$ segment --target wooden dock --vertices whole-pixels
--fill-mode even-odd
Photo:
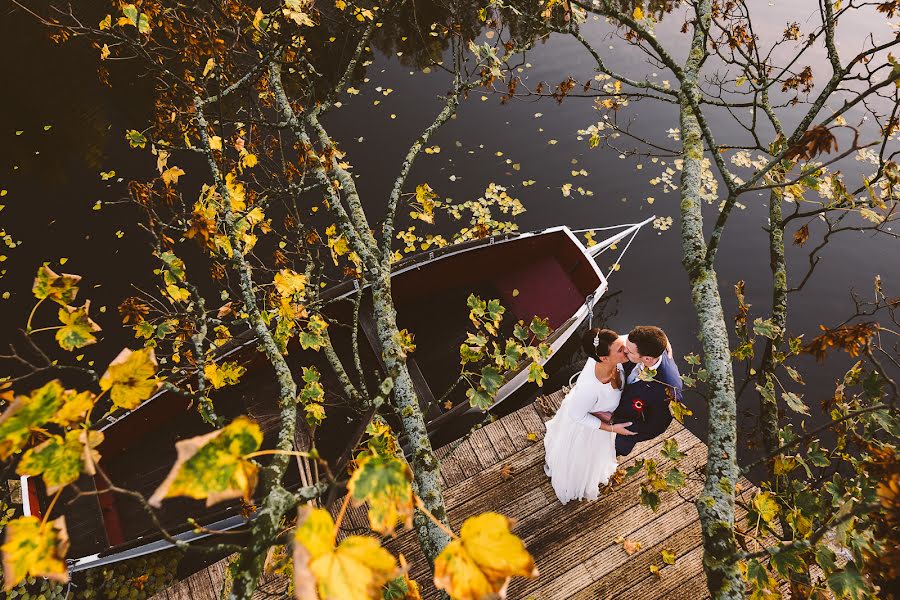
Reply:
[[[621,466],[624,470],[640,459],[654,459],[664,473],[673,464],[660,452],[665,439],[674,438],[685,455],[676,465],[687,477],[687,484],[678,492],[663,492],[657,512],[640,504],[640,485],[645,478],[640,473],[608,488],[598,501],[560,504],[543,470],[544,421],[551,417],[565,394],[561,390],[478,429],[465,440],[439,449],[444,496],[453,529],[457,532],[465,518],[486,511],[500,512],[515,521],[513,531],[522,539],[535,559],[541,575],[535,580],[513,578],[507,597],[513,600],[614,599],[618,600],[697,599],[708,597],[702,566],[701,530],[694,502],[701,489],[707,446],[675,420],[664,436],[639,444]],[[154,597],[161,600],[215,600],[224,577],[224,563],[217,563]],[[395,554],[402,552],[410,565],[410,576],[421,585],[424,599],[439,597],[413,531],[406,531],[385,544]],[[283,597],[288,582],[283,578],[266,579],[255,598]],[[365,506],[349,509],[343,525],[348,530],[367,526]],[[640,543],[640,549],[628,555],[617,538]],[[748,502],[756,490],[744,479],[741,493]],[[674,564],[664,564],[662,550],[674,552]],[[659,568],[658,575],[651,572],[651,565]]]

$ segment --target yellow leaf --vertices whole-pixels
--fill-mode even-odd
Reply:
[[[771,523],[779,513],[779,507],[773,496],[770,492],[761,492],[753,499],[752,503],[754,508],[763,520],[767,523]]]
[[[88,315],[90,300],[85,300],[84,305],[80,308],[65,306],[59,309],[58,316],[62,324],[61,328],[56,331],[55,337],[61,348],[69,351],[95,343],[97,339],[93,334],[102,329]]]
[[[665,564],[670,565],[674,565],[676,561],[676,556],[675,552],[671,549],[663,549],[661,552],[661,556]]]
[[[239,416],[227,426],[207,434],[176,442],[177,459],[168,475],[149,500],[152,506],[159,507],[163,499],[181,496],[198,499],[206,499],[207,508],[220,501],[241,497],[249,503],[257,482],[258,466],[244,456],[257,450],[262,443],[263,435],[258,425],[247,417]]]
[[[334,523],[329,513],[322,508],[312,508],[306,505],[300,511],[294,542],[294,572],[295,596],[300,600],[380,600],[382,596],[382,586],[399,573],[396,560],[375,538],[357,535],[346,537],[335,549],[334,544]]]
[[[44,577],[62,583],[68,582],[68,572],[64,561],[69,545],[64,516],[51,522],[43,523],[37,517],[27,516],[10,521],[6,526],[6,536],[2,547],[3,561],[4,590],[8,592],[27,577]]]
[[[51,420],[55,423],[65,427],[69,426],[83,418],[93,406],[97,396],[93,392],[85,391],[79,393],[72,390],[65,390],[63,393],[63,405]]]
[[[256,155],[251,153],[247,153],[242,156],[241,163],[242,167],[247,168],[252,168],[258,164],[258,159]]]
[[[103,440],[104,436],[102,432],[87,430],[71,430],[66,433],[65,438],[55,435],[27,451],[22,457],[17,469],[18,475],[33,476],[41,475],[48,494],[53,494],[59,489],[76,481],[83,472],[93,476],[96,472],[95,466],[100,459],[100,454],[95,449]]]
[[[112,23],[111,19],[111,15],[107,14],[105,17],[99,24],[99,29],[101,30],[105,30],[110,29]]]
[[[104,44],[101,48],[101,52],[100,54],[101,60],[105,60],[110,56],[110,52],[109,48],[107,44]]]
[[[210,71],[214,69],[216,65],[215,59],[211,57],[207,61],[201,76],[206,77]]]
[[[398,523],[404,523],[407,528],[411,527],[414,505],[412,486],[412,473],[405,462],[393,456],[369,455],[359,460],[358,467],[351,477],[347,485],[348,491],[357,503],[368,502],[368,517],[372,529],[383,535],[392,535]]]
[[[228,173],[226,176],[226,187],[229,193],[229,198],[231,202],[231,210],[237,212],[242,212],[246,209],[244,185],[239,181],[234,173]]]
[[[435,560],[434,581],[436,587],[445,591],[455,600],[476,600],[492,598],[502,594],[511,576],[536,577],[538,572],[533,560],[520,539],[509,532],[509,519],[500,514],[488,512],[465,520],[462,526],[459,539],[452,541]]]
[[[42,265],[38,270],[37,275],[33,284],[32,290],[36,298],[40,300],[48,298],[63,306],[65,306],[73,302],[78,293],[77,283],[81,280],[80,276],[65,273],[58,275],[46,265]]]
[[[174,166],[170,167],[163,172],[161,176],[163,181],[167,187],[173,183],[177,184],[179,177],[185,174],[185,173],[180,167]]]
[[[240,365],[236,362],[226,362],[221,363],[209,362],[204,366],[204,375],[215,390],[229,385],[233,385],[239,382],[241,376],[246,372],[246,368]]]
[[[220,136],[213,136],[209,138],[209,145],[211,150],[217,150],[221,151],[223,147],[222,144],[222,140]]]
[[[274,276],[274,282],[276,289],[281,296],[286,297],[297,295],[303,296],[308,279],[305,275],[298,273],[290,269],[282,269]]]
[[[637,6],[634,10],[632,15],[635,20],[639,21],[644,19],[644,14],[643,10],[641,6]]]
[[[649,569],[652,574],[658,576],[656,577],[661,577],[660,569],[661,568],[657,565],[654,564],[649,566]]]
[[[103,391],[110,390],[110,397],[115,405],[128,410],[132,409],[151,396],[158,386],[159,381],[155,378],[157,363],[152,349],[143,349],[135,351],[126,348],[111,362],[107,370],[101,378],[99,384]]]

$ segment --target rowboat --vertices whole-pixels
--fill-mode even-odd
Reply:
[[[592,319],[594,305],[607,290],[609,273],[605,275],[594,261],[602,252],[624,246],[613,265],[615,269],[640,229],[653,220],[654,216],[641,222],[582,231],[611,231],[609,237],[587,247],[568,226],[559,226],[531,232],[496,235],[418,254],[395,263],[392,273],[392,292],[399,326],[414,334],[416,349],[406,360],[431,435],[467,413],[490,411],[528,383],[528,360],[507,371],[490,407],[474,410],[459,385],[459,348],[470,326],[466,301],[469,294],[500,300],[507,312],[506,322],[530,321],[535,315],[548,320],[553,333],[545,341],[552,351],[542,362],[546,364],[586,320]],[[107,493],[105,478],[84,476],[75,485],[84,493],[59,499],[55,513],[65,513],[71,543],[69,569],[76,572],[171,548],[173,539],[200,544],[213,531],[226,531],[245,525],[253,512],[235,502],[223,502],[209,509],[193,499],[169,499],[156,514],[160,523],[170,533],[167,540],[147,516],[145,505],[127,495]],[[210,431],[186,398],[164,390],[122,416],[110,416],[99,429],[104,433],[99,467],[118,487],[135,490],[148,498],[165,477],[175,458],[174,442]],[[274,445],[278,427],[276,383],[249,330],[220,352],[217,360],[241,360],[249,370],[240,383],[217,396],[216,411],[227,420],[246,413],[260,423],[265,437],[263,447]],[[330,327],[332,342],[338,354],[345,355],[357,348],[373,387],[378,382],[381,351],[371,313],[371,294],[366,294],[367,286],[354,279],[321,291],[328,317],[341,323],[358,323],[362,336],[347,328]],[[341,403],[341,388],[318,354],[296,348],[288,356],[292,369],[318,362],[330,406]],[[348,421],[337,410],[316,433],[316,445],[325,457],[339,455],[327,449],[330,440],[347,440]],[[48,499],[39,479],[22,477],[24,514],[41,516]],[[316,476],[301,466],[289,472],[287,487],[311,484]],[[188,517],[205,526],[201,529],[188,523]],[[298,439],[297,446],[310,444]]]

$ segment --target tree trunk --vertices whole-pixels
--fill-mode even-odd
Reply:
[[[698,98],[697,82],[699,70],[706,53],[704,31],[708,30],[710,19],[710,0],[702,0],[696,7],[697,17],[690,52],[685,65],[680,108],[684,163],[680,191],[682,230],[683,264],[689,276],[693,303],[699,323],[705,366],[710,375],[708,457],[704,490],[697,502],[703,535],[704,553],[703,561],[709,590],[713,599],[744,599],[744,586],[735,556],[737,550],[734,533],[734,491],[739,473],[736,460],[736,400],[728,335],[715,270],[705,261],[707,246],[703,229],[701,190],[701,176],[704,148],[700,126],[687,96]]]
[[[386,370],[397,373],[394,390],[394,403],[401,418],[403,430],[409,441],[412,449],[411,462],[416,493],[422,499],[425,506],[433,515],[449,527],[440,482],[439,462],[435,456],[427,432],[425,421],[400,347],[396,316],[391,294],[389,272],[380,274],[373,284],[373,302],[379,340],[383,348]],[[414,524],[424,553],[431,566],[439,553],[450,541],[449,536],[428,517],[417,510],[414,519]]]

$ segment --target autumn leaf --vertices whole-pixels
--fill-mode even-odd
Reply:
[[[279,294],[284,297],[303,296],[305,289],[308,279],[305,275],[298,273],[290,269],[282,269],[274,276],[274,284]]]
[[[33,429],[39,428],[52,419],[62,405],[64,391],[62,386],[58,380],[54,380],[31,392],[30,396],[19,396],[6,410],[0,417],[0,459],[5,460],[22,449],[27,443]]]
[[[810,234],[808,224],[805,224],[797,230],[793,235],[793,242],[794,244],[802,247],[808,239]]]
[[[110,390],[110,397],[115,405],[127,410],[131,410],[150,397],[158,387],[158,381],[155,376],[157,364],[152,347],[134,351],[126,348],[111,362],[107,370],[101,378],[99,384],[103,391]]]
[[[313,27],[315,23],[307,12],[312,8],[312,0],[285,0],[282,9],[284,16],[288,19],[295,22],[299,26],[304,26]]]
[[[27,577],[44,577],[64,584],[69,579],[65,559],[69,544],[64,516],[51,522],[43,523],[36,516],[27,516],[10,521],[6,526],[6,536],[2,547],[4,590],[8,592]]]
[[[250,502],[257,482],[258,465],[243,457],[259,449],[263,439],[262,432],[256,423],[241,415],[225,427],[207,434],[176,442],[177,459],[167,477],[154,493],[149,502],[152,506],[159,507],[163,499],[182,496],[198,499],[206,499],[206,507],[224,500],[241,497]]]
[[[299,334],[299,342],[304,350],[312,348],[317,351],[326,343],[325,335],[328,324],[321,316],[314,314],[309,318],[306,329]]]
[[[214,389],[217,389],[238,383],[242,375],[246,372],[246,368],[240,365],[236,362],[223,361],[222,363],[208,362],[204,368],[204,375]]]
[[[63,405],[51,419],[51,421],[63,427],[67,427],[78,421],[82,420],[88,413],[93,406],[96,400],[96,395],[90,391],[77,392],[73,390],[64,390],[63,395]]]
[[[104,439],[103,432],[79,429],[66,432],[65,438],[56,435],[25,452],[17,468],[17,474],[28,476],[41,476],[49,494],[53,494],[59,489],[76,481],[83,472],[91,475],[95,475],[95,465],[100,459],[100,455],[96,448]]]
[[[180,176],[185,175],[185,171],[178,167],[174,166],[168,168],[162,172],[161,177],[163,181],[168,188],[173,183],[177,184]]]
[[[85,299],[84,305],[80,308],[65,306],[59,309],[58,316],[63,325],[54,336],[62,349],[69,351],[96,343],[95,333],[101,330],[100,326],[88,316],[90,301]]]
[[[383,535],[392,535],[398,523],[403,523],[407,528],[411,527],[414,508],[412,486],[412,474],[407,464],[395,456],[368,455],[360,460],[358,467],[351,477],[347,485],[348,491],[356,502],[368,502],[368,517],[372,529]]]
[[[761,492],[753,499],[752,503],[753,507],[765,523],[771,523],[779,513],[779,507],[775,500],[773,495],[769,492]]]
[[[294,538],[294,577],[295,597],[299,600],[382,600],[382,586],[398,574],[397,562],[393,556],[381,546],[376,538],[364,536],[349,536],[334,548],[335,524],[327,510],[304,505],[300,510]]]
[[[632,540],[619,536],[613,541],[616,543],[621,545],[626,554],[631,555],[635,553],[640,550],[642,546],[641,542]]]
[[[140,132],[135,130],[128,130],[125,137],[129,144],[131,148],[144,148],[147,142],[147,138]]]
[[[58,275],[45,264],[39,268],[33,284],[32,290],[36,298],[40,300],[48,298],[63,306],[65,306],[73,302],[78,292],[77,284],[81,279],[79,275],[65,274]]]
[[[663,549],[661,552],[661,556],[665,564],[670,565],[674,565],[676,561],[676,553],[671,549]]]
[[[461,528],[459,538],[450,542],[436,559],[434,569],[434,583],[437,588],[445,591],[455,600],[477,600],[504,596],[506,587],[512,575],[533,578],[538,576],[538,571],[531,556],[520,539],[510,532],[510,522],[505,516],[489,512],[466,519]]]

